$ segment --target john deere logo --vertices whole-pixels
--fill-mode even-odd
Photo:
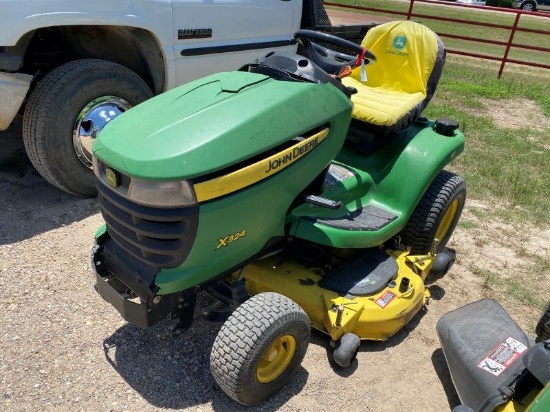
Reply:
[[[406,47],[406,43],[407,43],[406,37],[402,36],[397,36],[396,38],[395,36],[393,43],[393,47],[397,50],[402,50]]]
[[[105,172],[106,180],[109,185],[114,188],[118,187],[120,183],[118,174],[113,170],[109,168],[106,168]]]

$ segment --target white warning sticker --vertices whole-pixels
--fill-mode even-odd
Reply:
[[[487,371],[496,376],[498,376],[518,359],[522,353],[528,349],[526,345],[511,337],[510,337],[500,344],[492,351],[476,366]]]
[[[388,290],[381,296],[374,302],[382,308],[385,308],[396,296],[395,294]]]

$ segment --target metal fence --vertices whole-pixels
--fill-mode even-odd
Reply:
[[[550,65],[531,61],[509,58],[510,52],[513,48],[532,50],[545,53],[550,53],[550,48],[519,43],[513,40],[518,32],[534,33],[544,36],[539,43],[544,44],[550,44],[550,30],[542,30],[520,27],[521,18],[526,15],[539,17],[548,21],[548,27],[550,27],[550,14],[535,12],[527,12],[520,10],[496,7],[476,6],[430,0],[410,0],[408,11],[401,11],[329,2],[324,1],[324,5],[347,9],[352,9],[364,11],[372,11],[387,14],[405,16],[408,20],[419,18],[450,22],[467,26],[482,26],[506,30],[508,34],[508,41],[503,41],[487,39],[480,39],[475,37],[438,31],[440,37],[500,46],[504,46],[504,54],[499,57],[493,55],[454,49],[447,49],[448,53],[501,62],[498,77],[500,78],[507,63],[550,69]],[[504,13],[515,14],[514,24],[510,25],[475,21],[459,18],[454,18],[416,13],[414,9],[416,3],[425,3],[447,7],[468,8],[473,8],[477,10],[485,10],[496,11]]]

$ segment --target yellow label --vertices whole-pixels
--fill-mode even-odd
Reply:
[[[239,190],[256,183],[273,175],[279,172],[310,152],[316,147],[325,139],[329,132],[328,127],[320,132],[315,134],[276,154],[241,169],[211,180],[195,184],[194,188],[197,200],[199,202],[210,200]]]
[[[238,232],[234,234],[228,235],[223,238],[219,238],[218,241],[218,245],[215,250],[219,250],[220,248],[228,246],[231,243],[237,240],[246,236],[246,229],[245,229],[240,232]]]

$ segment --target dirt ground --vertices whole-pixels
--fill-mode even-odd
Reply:
[[[94,230],[103,223],[96,200],[76,198],[53,188],[28,167],[21,171],[0,173],[0,291],[2,344],[0,354],[1,397],[0,409],[6,411],[127,411],[186,410],[195,411],[228,411],[245,409],[224,395],[210,376],[208,363],[210,348],[220,325],[198,318],[191,330],[176,338],[171,338],[168,322],[145,331],[124,322],[113,307],[102,300],[93,289],[94,277],[89,263]],[[471,263],[491,253],[499,227],[488,227],[484,233],[458,228],[449,245],[457,251],[457,262],[446,276],[429,284],[434,300],[411,323],[386,343],[363,342],[356,360],[349,369],[343,370],[334,366],[328,339],[320,333],[314,333],[305,359],[298,373],[282,391],[266,402],[246,410],[255,411],[408,411],[439,412],[449,410],[458,403],[435,330],[436,321],[445,313],[484,296],[483,279],[470,272]],[[8,132],[2,132],[0,158],[22,150],[18,128],[14,128]],[[483,203],[472,201],[467,204],[464,219],[475,220],[475,209],[486,207]],[[536,314],[530,313],[518,320],[523,327],[531,327]],[[505,255],[503,265],[521,264]],[[525,308],[512,309],[512,315],[520,315]]]

